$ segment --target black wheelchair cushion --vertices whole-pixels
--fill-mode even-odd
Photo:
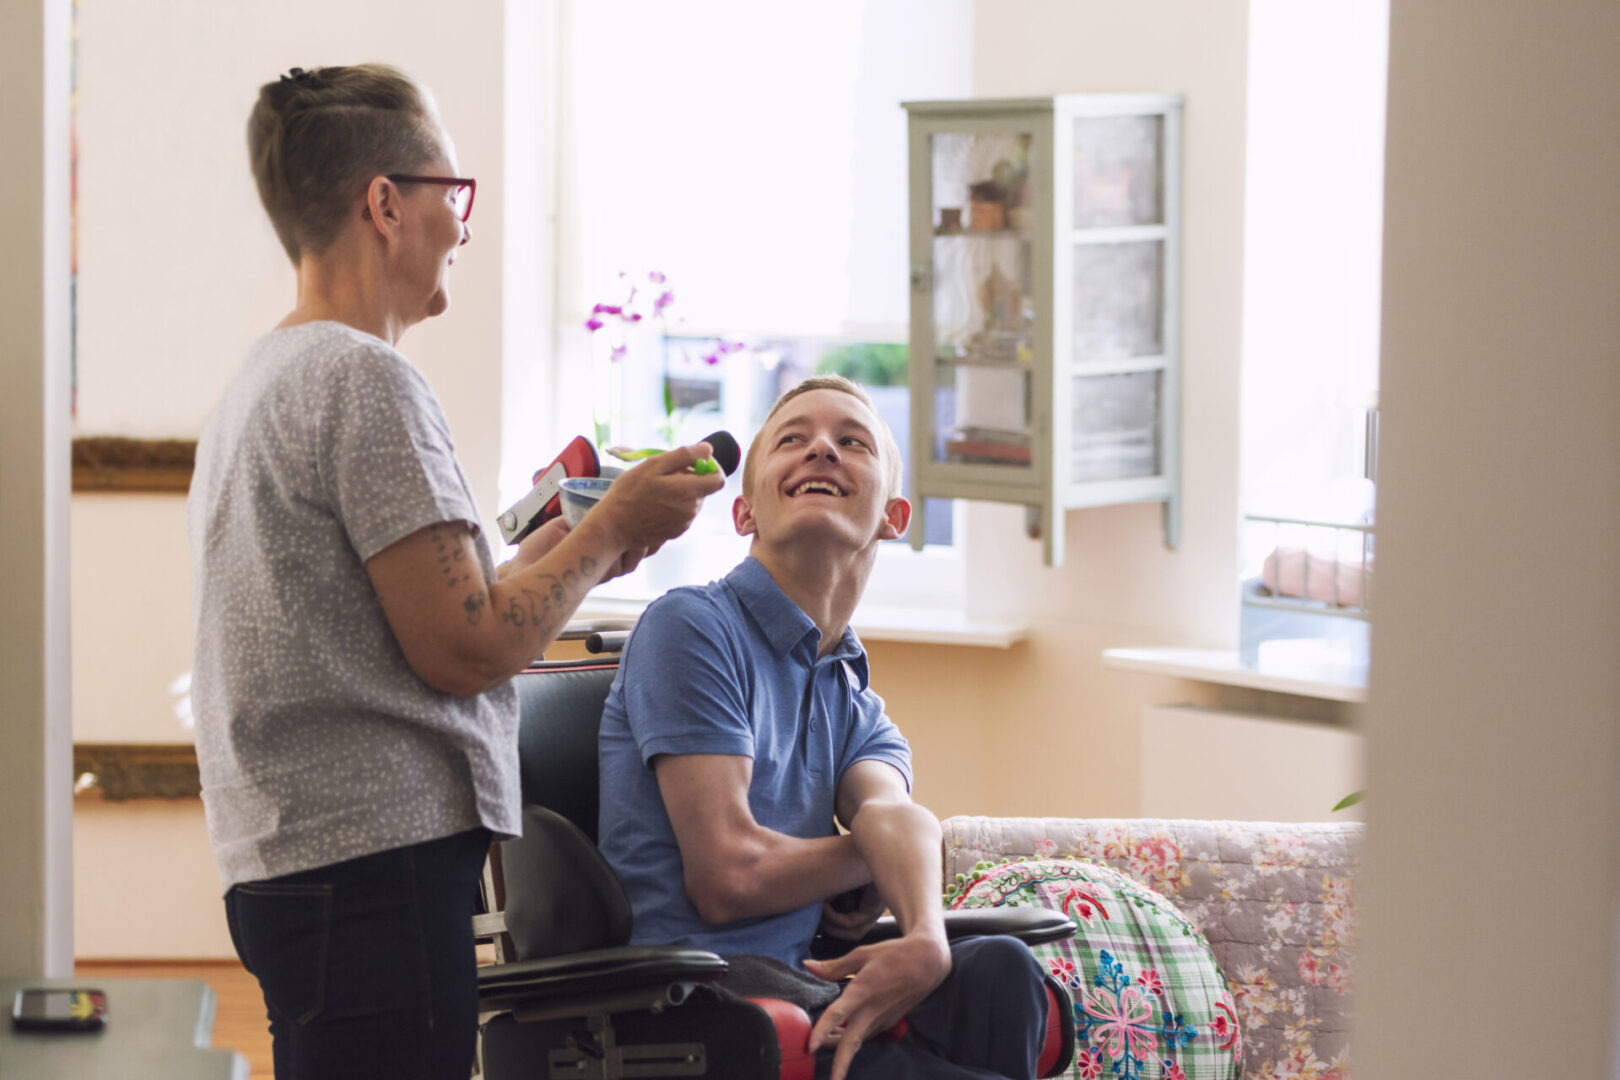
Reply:
[[[502,864],[505,881],[505,923],[519,961],[622,946],[629,941],[634,919],[628,898],[612,869],[582,830],[567,818],[543,806],[529,805],[523,811],[523,835],[502,843]]]

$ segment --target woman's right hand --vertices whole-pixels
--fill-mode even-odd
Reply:
[[[623,544],[627,550],[644,549],[652,552],[665,542],[685,532],[699,511],[703,498],[721,489],[727,479],[720,471],[706,476],[689,471],[695,462],[712,456],[708,443],[700,443],[656,455],[627,470],[614,481],[593,511]]]

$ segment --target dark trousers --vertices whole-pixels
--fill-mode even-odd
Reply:
[[[479,878],[491,835],[480,828],[442,839],[396,849],[305,872],[234,886],[225,897],[228,924],[238,956],[260,984],[267,1008],[277,1080],[467,1080],[476,1048],[477,980],[472,924]]]
[[[849,1077],[853,1080],[1025,1080],[1033,1079],[1046,1025],[1047,1000],[1041,968],[1026,945],[1011,937],[988,936],[959,939],[951,944],[952,969],[945,982],[908,1014],[909,1033],[898,1042],[863,1044],[852,1062]],[[833,1051],[828,1049],[817,1054],[817,1077],[827,1076]]]

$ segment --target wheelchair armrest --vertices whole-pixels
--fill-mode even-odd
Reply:
[[[679,947],[638,947],[626,946],[553,957],[484,966],[478,969],[478,989],[481,1009],[594,998],[679,984],[688,985],[713,982],[725,974],[728,965],[720,956],[706,951]]]
[[[1015,937],[1029,945],[1043,944],[1072,936],[1077,925],[1062,912],[1042,907],[1007,907],[945,911],[944,920],[948,939],[982,935],[1005,935]],[[894,939],[900,936],[900,927],[892,916],[884,916],[860,942],[849,941],[818,933],[811,945],[811,956],[817,959],[830,959],[844,954],[856,947]]]

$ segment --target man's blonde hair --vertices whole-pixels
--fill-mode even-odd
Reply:
[[[820,390],[833,390],[851,395],[864,404],[872,414],[876,429],[874,433],[879,443],[880,459],[886,470],[887,488],[886,498],[891,499],[902,495],[903,471],[900,449],[891,429],[879,414],[869,395],[859,384],[841,375],[828,374],[811,376],[781,395],[749,444],[743,471],[743,494],[751,495],[756,474],[755,463],[756,453],[772,419],[790,401],[808,392]]]

